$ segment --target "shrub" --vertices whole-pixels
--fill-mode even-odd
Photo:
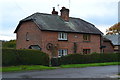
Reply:
[[[85,55],[76,54],[72,54],[65,56],[61,57],[58,62],[62,65],[67,64],[83,64],[92,63],[96,63],[109,62],[118,62],[118,54],[114,53],[108,54],[99,53],[101,54],[97,54]]]
[[[2,56],[2,65],[4,66],[19,65],[44,65],[48,66],[49,64],[49,56],[46,54],[38,50],[23,50],[9,49],[2,49],[2,53],[3,51]]]
[[[3,67],[5,64],[5,66],[12,65],[17,65],[16,56],[15,57],[16,51],[12,49],[2,49],[2,63]]]
[[[15,49],[16,47],[16,40],[11,40],[9,41],[2,41],[2,48],[11,48]]]
[[[61,58],[52,58],[51,61],[51,65],[54,66],[59,66],[60,65],[59,60]]]

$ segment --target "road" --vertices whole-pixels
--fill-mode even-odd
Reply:
[[[94,67],[78,68],[65,68],[52,70],[38,71],[32,71],[16,72],[4,72],[2,75],[3,78],[109,78],[111,76],[118,74],[118,66],[116,65],[117,66],[113,65],[115,66],[104,66]]]

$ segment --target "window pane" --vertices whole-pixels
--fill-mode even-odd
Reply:
[[[60,32],[60,40],[62,38],[62,34]]]
[[[64,55],[67,55],[67,50],[64,50]]]
[[[90,38],[90,35],[88,34],[83,34],[83,40],[88,40],[89,42]]]
[[[62,37],[62,39],[64,39],[64,35],[65,34],[61,33]]]
[[[65,39],[67,39],[67,33],[65,33]]]
[[[62,49],[58,51],[58,57],[59,57],[67,55],[67,49]]]
[[[83,54],[89,54],[90,53],[90,49],[83,49]]]
[[[58,57],[59,57],[63,56],[60,54],[62,54],[60,49],[58,52]]]
[[[58,39],[61,40],[67,40],[67,33],[58,33]]]

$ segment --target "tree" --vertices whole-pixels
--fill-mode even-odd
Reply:
[[[115,24],[105,31],[108,33],[105,35],[112,34],[120,34],[120,22],[119,22]]]

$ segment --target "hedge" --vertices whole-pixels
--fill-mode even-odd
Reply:
[[[83,64],[92,63],[96,63],[111,62],[118,62],[119,53],[115,53],[107,54],[103,53],[105,54],[101,53],[97,53],[99,54],[84,55],[78,54],[70,54],[66,56],[64,56],[60,58],[52,59],[52,65],[55,66],[63,65],[70,64]]]
[[[49,56],[46,54],[38,50],[23,50],[9,49],[2,49],[2,64],[3,66],[7,66],[22,65],[44,65],[48,66],[49,64]]]

